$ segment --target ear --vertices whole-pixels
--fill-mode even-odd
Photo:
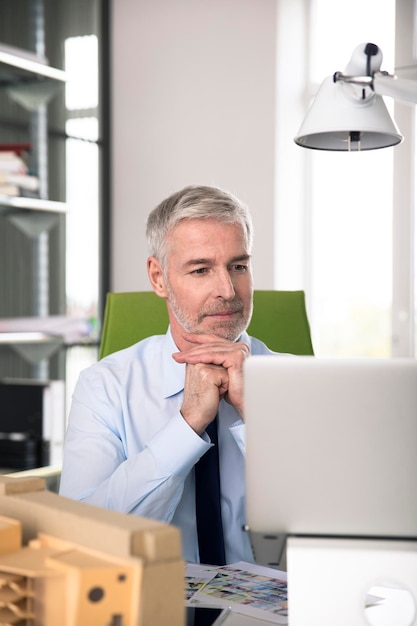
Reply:
[[[155,257],[152,256],[147,259],[147,269],[150,282],[153,289],[155,293],[159,296],[163,298],[167,298],[167,293],[163,274],[162,269],[159,262]]]

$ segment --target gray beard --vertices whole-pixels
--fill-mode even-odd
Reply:
[[[252,312],[252,306],[248,316],[243,315],[243,305],[239,299],[228,304],[228,310],[235,312],[240,312],[240,315],[229,322],[220,322],[217,324],[213,324],[209,332],[230,341],[236,341],[239,337],[246,329],[249,323]],[[168,301],[172,312],[180,326],[188,333],[202,333],[200,325],[206,316],[220,311],[214,307],[210,310],[199,313],[197,320],[193,319],[190,315],[186,313],[178,303],[174,294],[170,287],[168,281],[166,281],[166,287],[168,295]],[[221,311],[224,311],[226,307],[222,304]]]

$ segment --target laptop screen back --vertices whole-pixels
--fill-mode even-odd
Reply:
[[[381,537],[417,537],[417,361],[412,359],[336,358],[253,356],[245,362],[245,408],[247,428],[247,522],[251,531],[274,534],[281,533],[326,536]]]

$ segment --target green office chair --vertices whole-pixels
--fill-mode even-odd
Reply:
[[[249,334],[265,342],[268,347],[274,351],[299,355],[314,355],[303,291],[269,291],[255,290],[253,315],[248,330]],[[153,292],[140,292],[108,293],[107,295],[99,355],[100,359],[116,351],[131,345],[150,335],[165,334],[168,326],[168,317],[165,301]]]

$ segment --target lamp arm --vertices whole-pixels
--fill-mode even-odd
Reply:
[[[360,86],[369,87],[373,87],[373,76],[363,75],[364,76],[348,75],[338,71],[333,74],[333,82],[341,82],[353,84]]]
[[[392,97],[394,99],[416,104],[417,102],[417,82],[412,80],[400,78],[389,74],[385,72],[375,72],[373,78],[373,87],[375,92],[379,95]]]
[[[387,72],[377,71],[371,76],[366,75],[362,76],[355,76],[347,75],[341,72],[335,72],[333,76],[333,81],[353,84],[362,87],[370,87],[374,93],[383,96],[389,96],[395,99],[416,104],[417,102],[417,81],[400,78]]]

